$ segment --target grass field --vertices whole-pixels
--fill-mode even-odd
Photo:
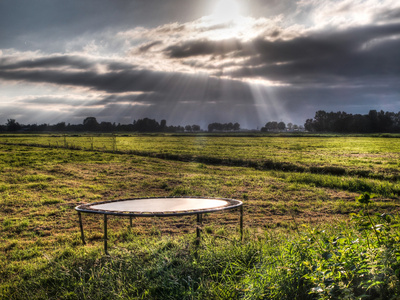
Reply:
[[[391,295],[399,295],[399,268],[400,254],[394,245],[399,241],[398,223],[399,199],[400,140],[396,138],[370,137],[265,137],[144,135],[126,136],[2,135],[0,139],[0,296],[5,299],[261,299],[332,299],[343,298],[390,299]],[[77,215],[73,207],[81,203],[134,197],[179,196],[185,195],[242,199],[245,206],[245,241],[239,242],[237,211],[206,215],[204,223],[202,244],[195,248],[195,217],[188,217],[136,219],[133,228],[128,227],[129,220],[111,217],[109,224],[109,256],[104,255],[102,247],[102,220],[98,216],[83,215],[88,245],[81,245]],[[376,194],[372,203],[354,200],[366,192]]]

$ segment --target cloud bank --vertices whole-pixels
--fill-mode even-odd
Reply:
[[[23,31],[24,21],[15,17],[17,13],[25,13],[34,4],[18,1],[0,3],[0,21],[8,33],[0,30],[0,35],[8,47],[0,48],[0,123],[5,123],[7,118],[16,118],[20,123],[37,122],[62,122],[81,123],[85,116],[94,116],[104,121],[130,123],[135,119],[146,117],[165,119],[172,124],[199,124],[204,128],[210,122],[239,122],[242,128],[257,128],[272,120],[303,124],[306,118],[312,118],[316,110],[343,111],[351,113],[367,113],[369,109],[399,111],[400,39],[400,5],[393,1],[322,1],[304,0],[297,3],[270,1],[268,8],[263,1],[249,1],[248,15],[224,23],[201,14],[200,4],[195,1],[190,5],[181,1],[166,1],[179,6],[176,11],[155,12],[156,1],[133,1],[128,4],[123,1],[117,1],[109,7],[109,13],[93,9],[97,14],[84,9],[74,16],[75,21],[72,25],[63,19],[52,19],[54,29],[48,29],[48,18],[40,24],[39,19],[47,9],[56,17],[62,13],[54,6],[44,8],[39,1],[39,10],[25,22],[39,22]],[[80,2],[69,1],[64,13],[73,15]],[[130,10],[138,18],[134,21],[127,17]],[[178,17],[177,11],[187,11],[185,18]],[[145,17],[159,14],[159,18],[152,20]],[[23,10],[17,2],[27,4]],[[29,42],[21,44],[23,38]]]

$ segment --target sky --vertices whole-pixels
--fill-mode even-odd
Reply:
[[[160,121],[165,118],[167,125],[187,125],[198,124],[205,130],[210,122],[240,123],[241,128],[258,129],[270,121],[275,121],[302,125],[319,110],[365,114],[371,109],[398,112],[400,107],[400,0],[155,0],[0,0],[0,124],[6,124],[8,119],[13,119],[22,124],[55,124],[62,122],[81,125],[85,117],[92,116],[100,121],[128,124],[145,117]]]

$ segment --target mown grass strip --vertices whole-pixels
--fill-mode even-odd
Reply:
[[[275,175],[276,176],[290,182],[302,183],[313,186],[344,190],[358,193],[369,192],[378,194],[386,197],[395,198],[400,195],[400,182],[394,182],[371,179],[352,177],[348,177],[320,174],[299,173],[293,172],[292,173],[276,172]]]
[[[374,173],[369,170],[364,170],[360,169],[354,170],[348,170],[344,167],[332,166],[324,166],[320,167],[316,166],[303,166],[289,162],[270,159],[256,160],[252,160],[229,158],[223,158],[208,156],[184,154],[162,153],[149,151],[131,150],[117,150],[85,149],[76,145],[66,147],[70,150],[90,151],[120,154],[131,154],[144,157],[149,157],[173,161],[194,162],[212,165],[232,166],[253,168],[259,170],[274,170],[288,172],[309,173],[314,174],[344,176],[356,176],[360,178],[367,178],[397,182],[400,178],[400,174],[378,174]],[[1,143],[2,144],[20,146],[28,146],[48,148],[64,148],[63,146],[23,143],[8,143]],[[352,190],[350,191],[365,191],[363,190]]]

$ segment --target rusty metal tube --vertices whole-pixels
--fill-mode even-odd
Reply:
[[[104,218],[104,246],[105,254],[108,254],[107,247],[107,237],[108,239],[107,234],[107,216],[105,213]]]
[[[82,243],[85,245],[86,244],[84,236],[83,225],[82,221],[81,212],[78,211],[78,215],[80,228]]]

